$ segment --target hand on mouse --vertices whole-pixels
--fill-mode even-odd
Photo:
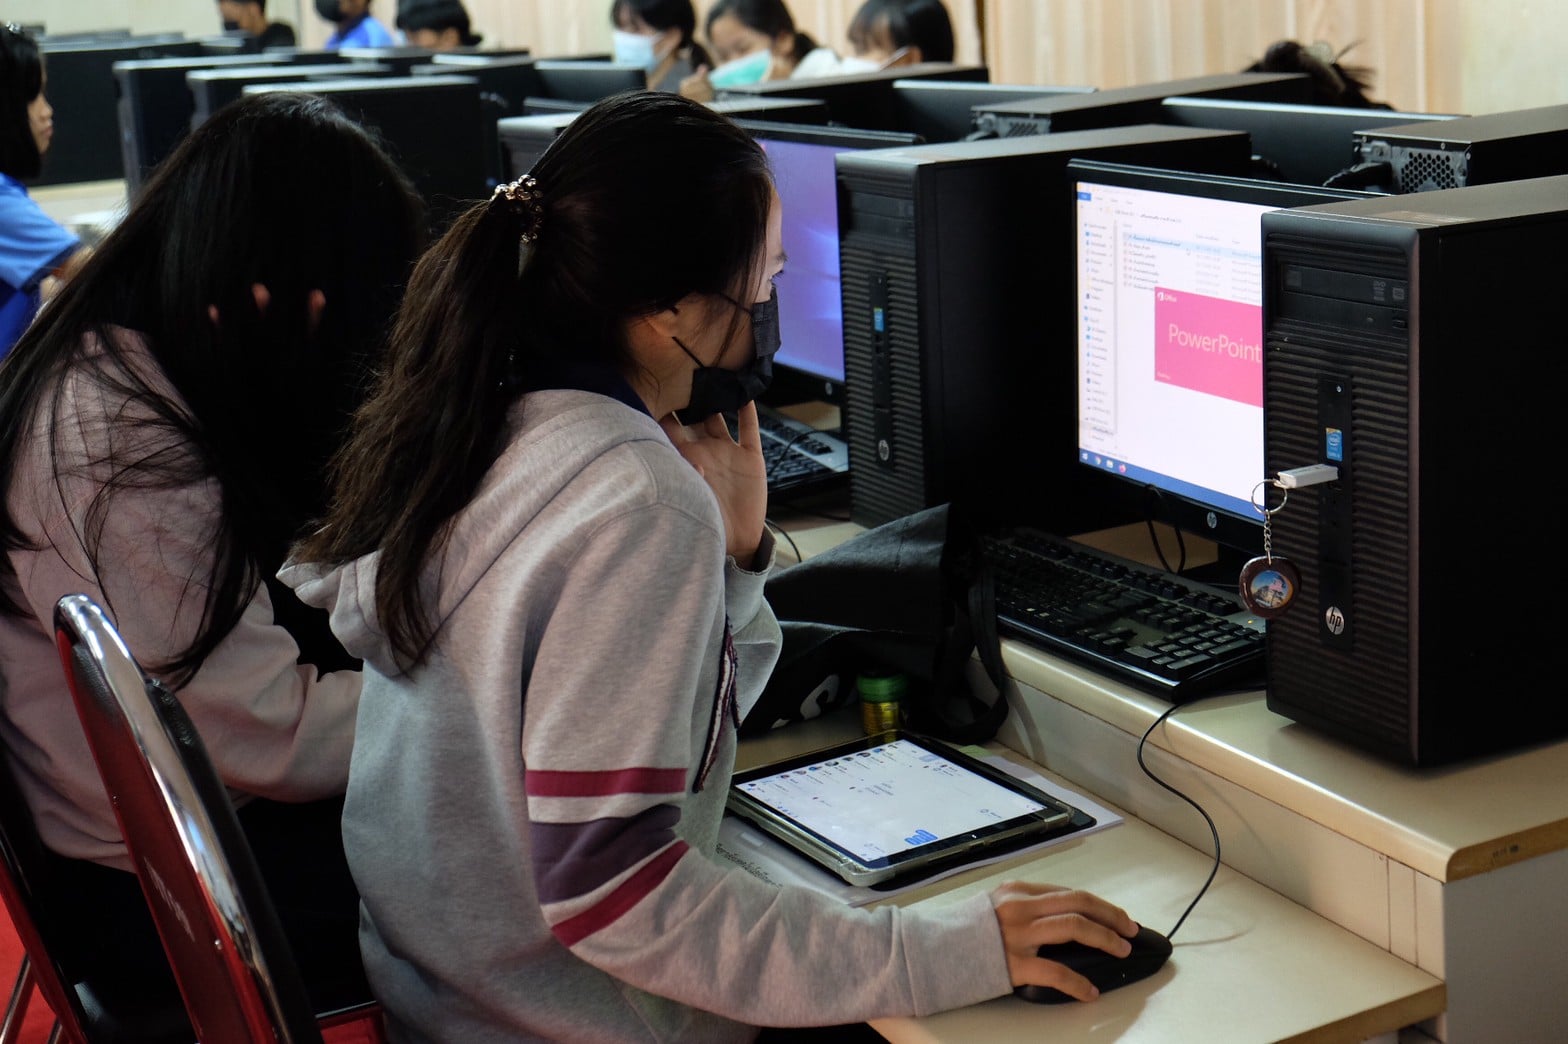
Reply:
[[[1036,954],[1040,945],[1076,942],[1098,948],[1120,958],[1131,952],[1130,937],[1137,934],[1139,927],[1123,910],[1086,891],[1012,880],[999,885],[990,895],[1001,932],[1012,985],[1032,985],[1052,987],[1079,1000],[1093,1000],[1100,992],[1082,975],[1057,962],[1041,958]]]

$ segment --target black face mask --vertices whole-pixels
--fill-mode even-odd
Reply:
[[[241,26],[237,20],[229,19],[222,19],[222,29],[226,32],[234,32],[240,30]]]
[[[684,422],[692,423],[717,413],[733,412],[759,397],[770,385],[772,374],[772,360],[781,345],[776,287],[767,301],[754,305],[749,309],[754,345],[753,357],[743,369],[735,370],[705,365],[677,338],[676,342],[698,366],[692,377],[691,402],[680,413]],[[744,307],[732,301],[739,308]]]
[[[325,20],[336,23],[342,19],[342,12],[339,0],[315,0],[315,6],[318,13]]]

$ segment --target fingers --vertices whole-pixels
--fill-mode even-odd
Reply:
[[[326,297],[323,291],[318,288],[309,292],[307,296],[307,330],[314,335],[319,326],[326,307]]]
[[[739,445],[749,448],[760,449],[761,445],[759,420],[756,406],[754,402],[747,402],[737,413],[737,441]]]
[[[1138,932],[1138,926],[1122,909],[1089,892],[1023,882],[1008,882],[992,891],[992,901],[1002,934],[1012,984],[1049,986],[1080,1000],[1093,999],[1098,993],[1086,978],[1056,961],[1038,956],[1040,946],[1073,942],[1092,947],[1121,958],[1132,951],[1128,938]]]
[[[270,304],[271,296],[270,290],[262,283],[253,283],[251,289],[258,314],[265,314]]]

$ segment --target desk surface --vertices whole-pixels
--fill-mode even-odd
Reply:
[[[926,1018],[877,1020],[873,1025],[883,1035],[897,1042],[1069,1040],[1170,1041],[1351,1040],[1380,1035],[1437,1015],[1446,1007],[1446,987],[1433,977],[1224,866],[1175,938],[1173,958],[1152,978],[1108,993],[1091,1004],[1035,1005],[1010,996]],[[1013,878],[1088,888],[1120,904],[1145,923],[1168,932],[1208,874],[1212,859],[1129,815],[1122,825],[998,867],[986,867],[898,897],[898,902],[949,903]],[[825,720],[799,724],[742,744],[740,759],[746,766],[837,741],[856,731],[854,714],[836,714]]]
[[[1183,759],[1396,860],[1440,882],[1454,881],[1568,847],[1568,740],[1432,769],[1412,769],[1376,758],[1268,710],[1263,691],[1214,696],[1179,709],[1150,740]],[[1141,735],[1168,705],[1163,700],[1020,642],[1005,640],[1002,648],[1009,673],[1018,681],[1135,736]],[[854,524],[801,519],[784,524],[805,555],[815,554],[861,531]],[[1541,698],[1559,698],[1544,690]]]
[[[1151,738],[1151,743],[1440,881],[1453,881],[1568,847],[1568,740],[1435,769],[1412,769],[1372,757],[1270,711],[1261,691],[1216,696],[1181,708]],[[1004,642],[1004,659],[1012,677],[1127,732],[1140,735],[1168,705],[1162,701],[1018,642]]]

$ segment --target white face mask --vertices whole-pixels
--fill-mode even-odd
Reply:
[[[615,29],[612,34],[612,51],[613,59],[616,64],[633,65],[650,72],[658,66],[665,56],[657,50],[658,35],[647,35]]]
[[[709,76],[711,86],[718,88],[759,83],[766,79],[772,63],[772,53],[764,48],[724,63],[713,69]]]
[[[880,61],[868,57],[856,56],[846,57],[840,60],[837,73],[846,75],[881,71],[890,68],[908,53],[908,47],[903,47],[893,52],[886,60]]]
[[[881,63],[869,58],[851,56],[841,59],[838,68],[838,73],[846,75],[879,71],[882,67]]]

